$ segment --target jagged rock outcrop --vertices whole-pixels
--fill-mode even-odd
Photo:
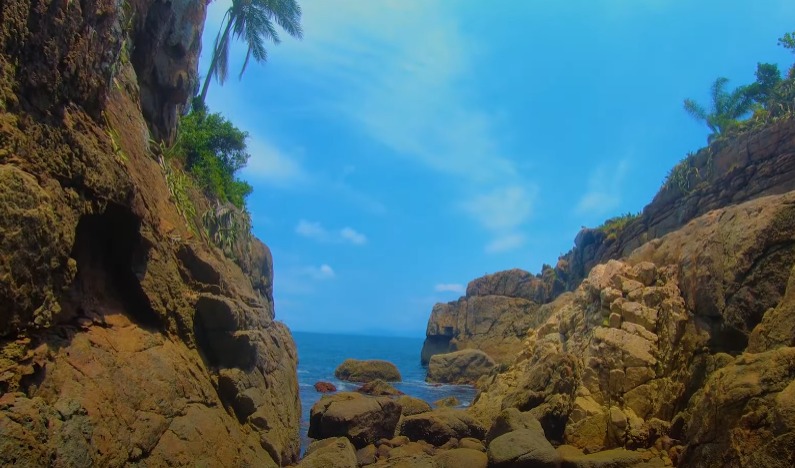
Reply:
[[[241,240],[234,263],[190,228],[174,204],[161,165],[151,151],[149,138],[170,140],[178,110],[192,92],[206,2],[152,0],[59,2],[36,0],[8,0],[0,3],[0,394],[0,463],[4,465],[119,466],[132,463],[179,466],[200,464],[272,466],[297,459],[299,414],[295,345],[287,328],[274,320],[271,259],[268,249],[256,239]],[[199,213],[207,203],[195,193]]]
[[[548,303],[566,291],[574,291],[595,265],[627,256],[635,249],[652,240],[674,231],[707,212],[769,195],[782,194],[795,189],[795,126],[792,119],[782,119],[761,129],[718,141],[685,160],[672,170],[669,180],[640,215],[615,232],[602,229],[584,229],[576,236],[574,249],[560,257],[554,268],[545,265],[540,274],[535,275],[519,270],[508,270],[479,278],[470,282],[465,296],[454,302],[435,305],[429,319],[421,359],[425,365],[432,355],[468,348],[482,349],[499,362],[510,363],[513,355],[521,347],[522,331],[538,325],[533,316],[539,305]],[[513,329],[509,323],[518,323]]]
[[[782,460],[787,467],[795,433],[788,424],[789,388],[794,380],[791,339],[768,315],[778,316],[791,305],[791,274],[795,261],[795,191],[782,195],[765,197],[705,214],[672,233],[643,245],[624,260],[597,265],[574,292],[562,295],[536,312],[541,324],[528,330],[524,350],[508,371],[491,378],[473,404],[470,412],[485,423],[495,420],[504,408],[516,408],[538,418],[549,441],[570,444],[591,453],[617,447],[644,448],[666,438],[664,458],[680,460],[688,466],[760,466]]]
[[[524,271],[516,269],[498,273],[474,280],[467,286],[467,295],[454,302],[436,304],[429,319],[426,331],[426,338],[421,354],[422,364],[428,364],[432,356],[470,348],[482,350],[497,362],[508,363],[512,361],[515,354],[520,350],[525,331],[529,328],[537,325],[535,318],[539,304],[550,300],[552,292],[546,289],[541,279]]]
[[[430,382],[452,383],[459,384],[473,384],[481,377],[488,374],[495,368],[496,364],[487,354],[479,350],[468,349],[450,353],[438,354],[431,357],[428,367],[428,371],[426,380]]]

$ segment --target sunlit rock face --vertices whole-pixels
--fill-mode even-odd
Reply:
[[[790,456],[794,431],[788,420],[791,388],[795,373],[789,354],[795,352],[794,327],[786,312],[792,309],[795,254],[795,191],[782,195],[765,197],[706,214],[660,239],[645,244],[623,260],[597,265],[575,291],[564,294],[538,310],[544,322],[528,329],[522,352],[508,370],[489,379],[474,402],[470,412],[486,424],[495,420],[504,408],[516,408],[537,418],[550,441],[592,452],[619,447],[638,449],[662,443],[670,450],[670,458],[684,461],[687,466],[753,466]]]
[[[0,5],[0,243],[0,465],[115,466],[137,463],[153,466],[274,466],[298,459],[300,410],[296,374],[296,350],[288,329],[274,320],[271,255],[257,239],[240,240],[234,262],[191,230],[171,199],[162,167],[151,152],[150,141],[169,140],[174,133],[177,113],[193,90],[206,2],[156,0],[57,2],[38,0],[8,0]],[[207,209],[207,201],[193,193],[198,213]]]

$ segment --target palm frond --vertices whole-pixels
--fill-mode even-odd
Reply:
[[[693,100],[691,99],[684,99],[684,108],[690,115],[699,120],[708,120],[708,114],[705,108]]]

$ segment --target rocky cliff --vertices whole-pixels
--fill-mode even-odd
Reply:
[[[672,170],[668,179],[654,199],[640,214],[618,229],[584,229],[577,236],[572,250],[559,258],[555,267],[544,266],[540,274],[534,275],[518,269],[497,273],[473,280],[467,287],[466,295],[457,301],[435,305],[427,324],[426,337],[421,358],[426,364],[431,355],[467,348],[483,349],[498,361],[507,362],[520,350],[525,331],[537,322],[536,312],[540,305],[548,303],[566,291],[574,291],[595,265],[626,256],[645,243],[677,230],[692,220],[710,211],[768,195],[783,194],[795,189],[795,127],[792,120],[784,119],[730,139],[722,139],[684,160]]]
[[[178,112],[193,91],[206,3],[183,0],[76,1],[8,0],[0,3],[0,460],[4,466],[241,465],[273,466],[297,459],[299,414],[295,347],[287,327],[274,320],[271,258],[268,248],[255,239],[244,240],[233,262],[188,225],[201,225],[178,211],[166,182],[167,165],[152,152],[153,143],[173,140]],[[199,193],[191,193],[200,212],[208,206]]]
[[[791,466],[795,461],[795,420],[792,412],[795,383],[795,329],[791,317],[795,268],[795,192],[765,197],[707,213],[674,232],[641,246],[625,259],[597,265],[575,291],[563,294],[537,311],[539,325],[529,329],[520,354],[509,370],[486,381],[471,410],[481,421],[493,421],[505,407],[528,411],[540,421],[548,440],[593,452],[619,447],[648,448],[658,444],[684,466]]]

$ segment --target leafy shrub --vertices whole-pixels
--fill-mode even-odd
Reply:
[[[620,232],[631,222],[639,217],[639,213],[636,214],[628,213],[608,219],[600,226],[595,229],[599,230],[606,234],[608,239],[615,240]]]
[[[193,110],[181,118],[176,146],[176,152],[184,158],[185,168],[194,178],[207,195],[218,201],[231,203],[236,207],[242,209],[245,204],[245,198],[252,192],[252,187],[246,182],[236,178],[235,173],[246,165],[249,157],[246,147],[247,133],[240,130],[218,113],[210,113],[202,106],[194,106]]]

